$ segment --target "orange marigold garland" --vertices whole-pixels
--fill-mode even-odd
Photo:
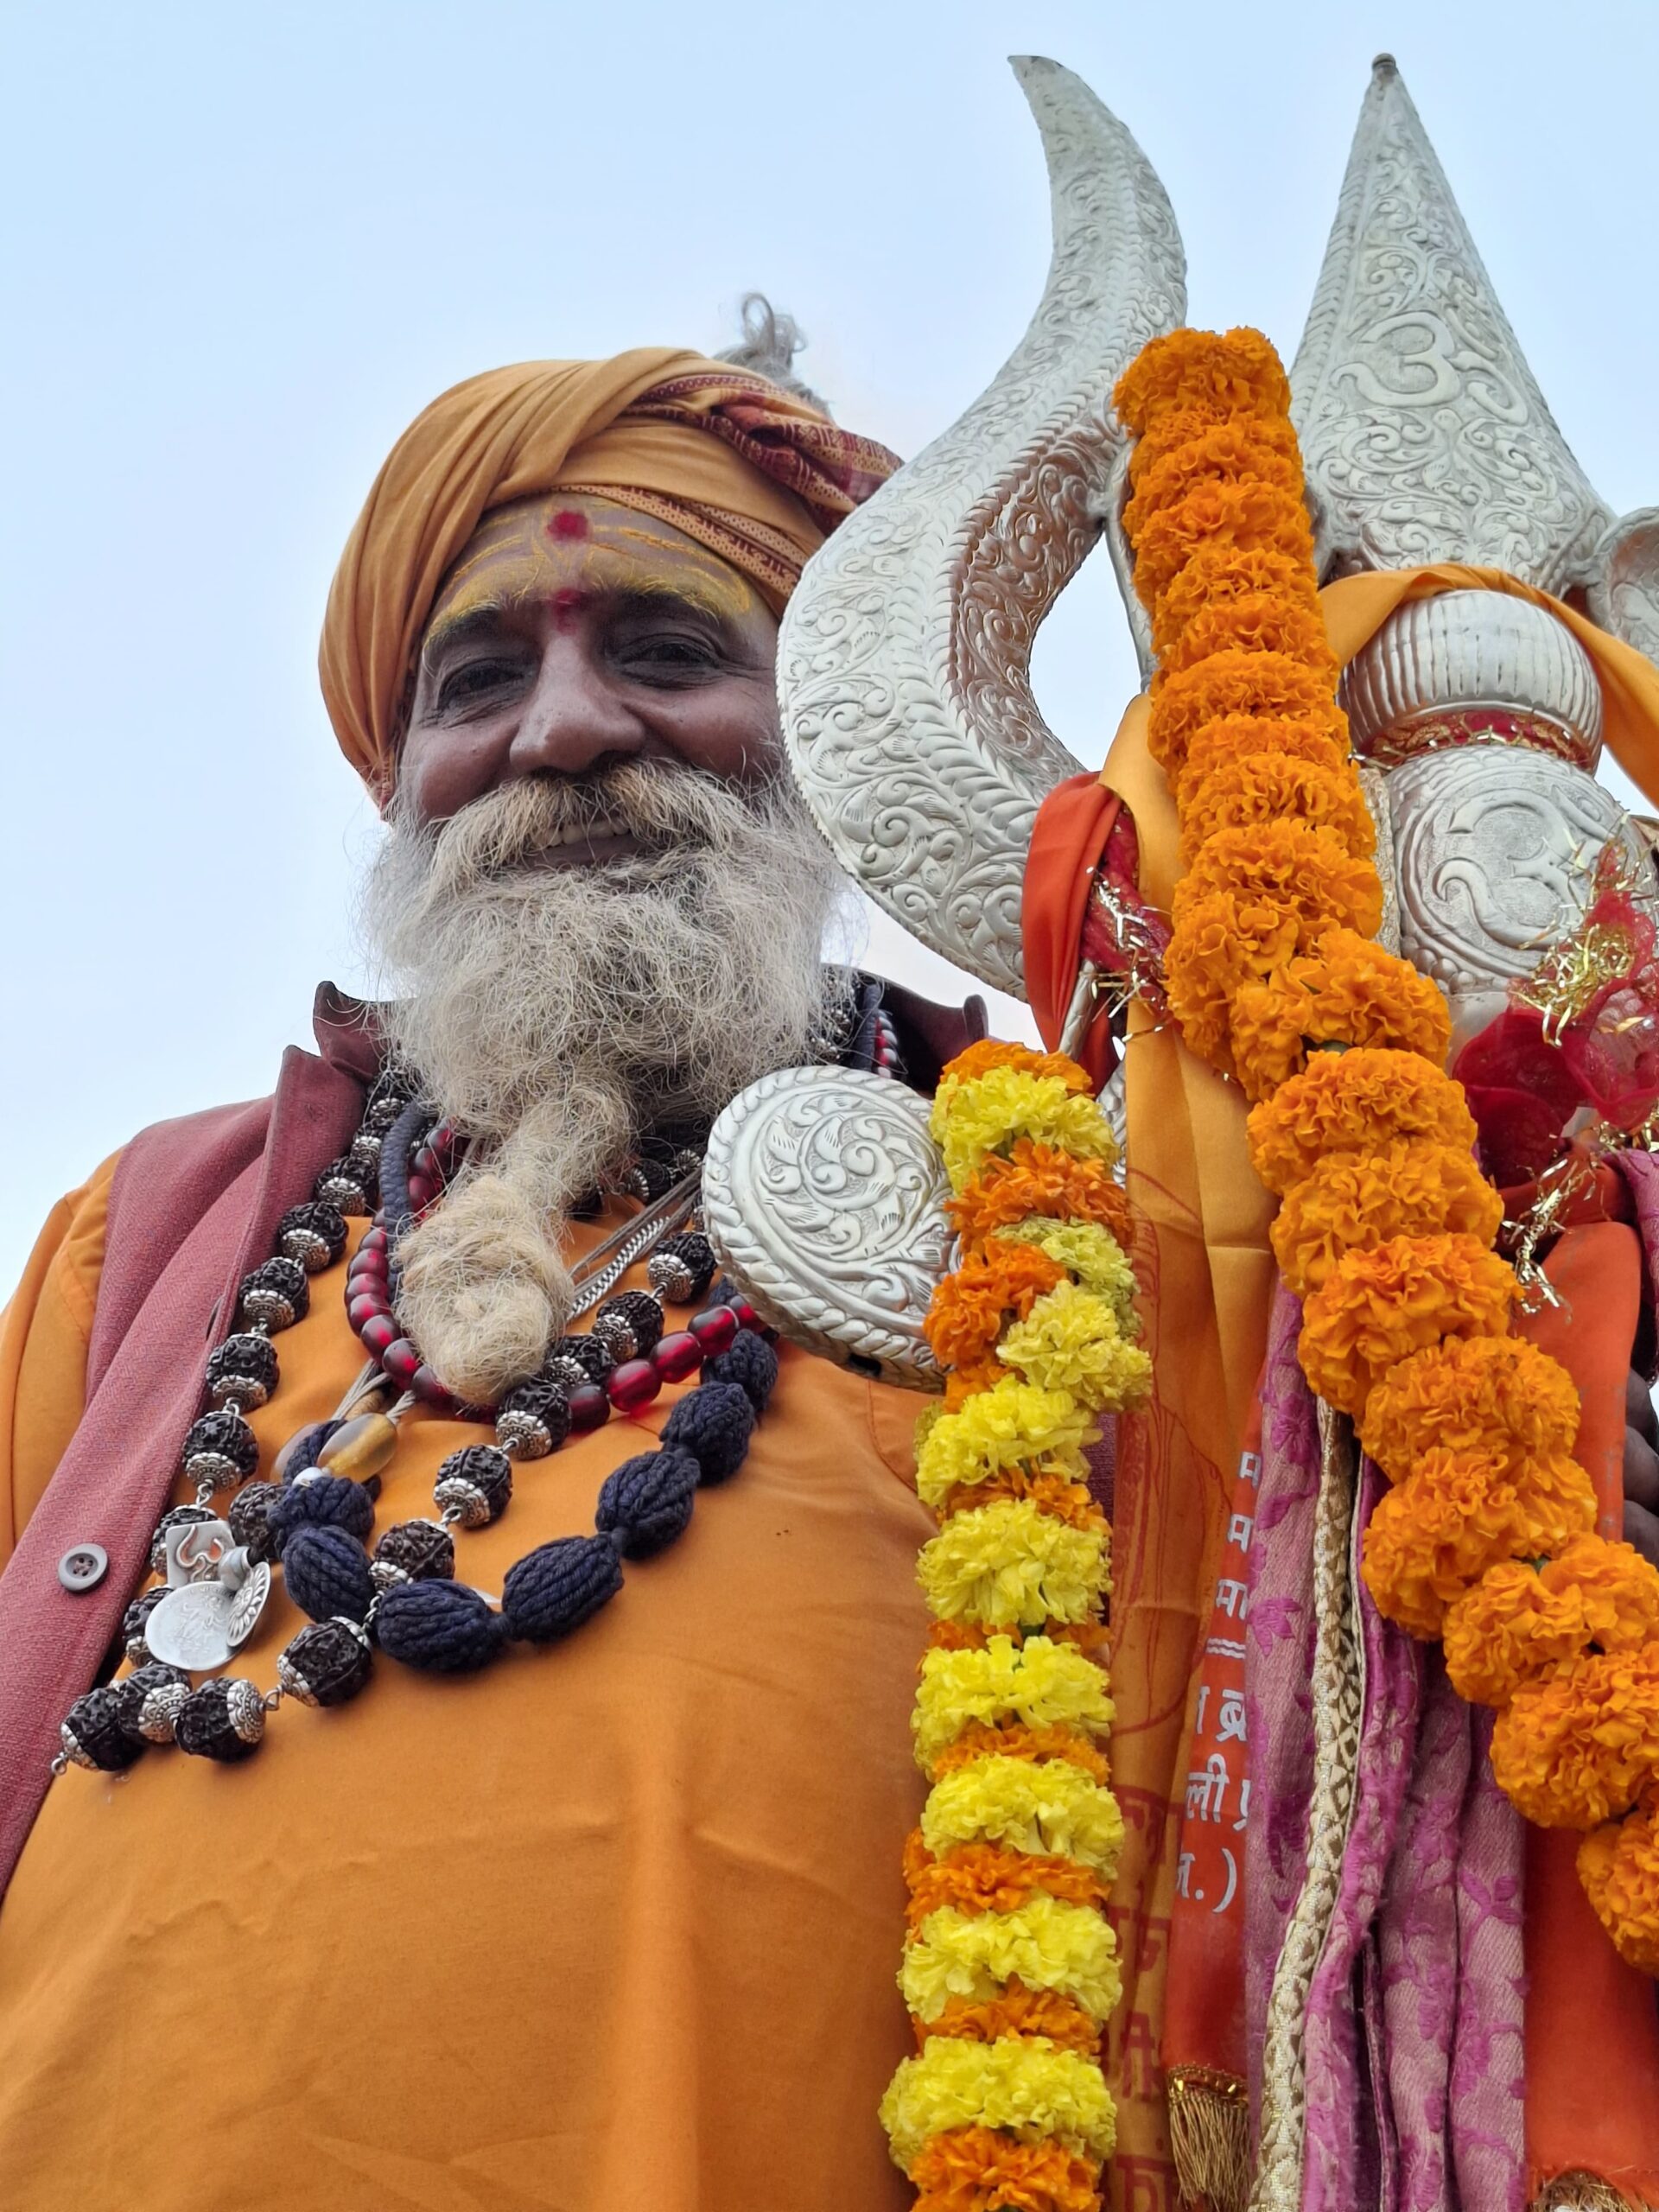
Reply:
[[[1497,1777],[1529,1819],[1588,1830],[1579,1862],[1586,1892],[1626,1958],[1659,1971],[1659,1575],[1628,1548],[1595,1537],[1592,1486],[1569,1455],[1579,1422],[1576,1390],[1558,1363],[1510,1333],[1516,1277],[1492,1250],[1503,1206],[1472,1163],[1476,1129],[1460,1086],[1443,1071],[1451,1032],[1441,995],[1408,963],[1371,942],[1382,910],[1371,828],[1335,695],[1336,664],[1324,632],[1286,377],[1259,333],[1180,330],[1147,346],[1116,388],[1117,410],[1137,437],[1124,520],[1158,657],[1147,738],[1177,801],[1182,865],[1166,964],[1169,1004],[1190,1049],[1244,1087],[1255,1170],[1283,1203],[1273,1238],[1284,1280],[1306,1300],[1300,1355],[1311,1386],[1356,1420],[1362,1442],[1393,1483],[1368,1529],[1362,1572],[1380,1610],[1416,1636],[1445,1638],[1448,1668],[1460,1692],[1499,1708],[1492,1754]]]
[[[918,1758],[931,1786],[904,1861],[911,1898],[899,1983],[916,2031],[918,2054],[899,2065],[880,2108],[895,2159],[918,2190],[918,2212],[1099,2212],[1102,2166],[1113,2147],[1116,2113],[1099,2062],[1099,2036],[1121,1991],[1114,1936],[1103,1911],[1124,1834],[1101,1746],[1111,1723],[1102,1617],[1109,1586],[1109,1528],[1086,1488],[1086,1452],[1098,1416],[1141,1402],[1151,1367],[1139,1344],[1133,1273],[1115,1231],[1127,1224],[1109,1134],[1084,1071],[1058,1056],[978,1044],[943,1071],[931,1123],[951,1181],[961,1261],[933,1296],[926,1334],[949,1378],[944,1411],[931,1407],[918,1423],[918,1490],[940,1522],[918,1569],[934,1618],[913,1721]]]

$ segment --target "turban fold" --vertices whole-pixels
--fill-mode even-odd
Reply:
[[[898,467],[897,458],[877,443],[846,434],[816,409],[757,375],[675,348],[638,348],[600,362],[533,362],[493,371],[454,386],[427,408],[392,448],[353,529],[331,587],[319,658],[324,698],[341,749],[377,789],[389,787],[408,672],[445,576],[487,512],[523,497],[563,490],[598,494],[664,519],[751,577],[776,613],[788,598],[805,561],[840,521]]]

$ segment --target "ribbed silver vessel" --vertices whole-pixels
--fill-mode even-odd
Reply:
[[[1357,753],[1385,764],[1448,746],[1479,741],[1479,734],[1459,718],[1491,713],[1516,715],[1534,727],[1513,736],[1592,771],[1601,749],[1602,699],[1592,663],[1573,635],[1548,609],[1499,592],[1467,589],[1408,602],[1400,607],[1344,671],[1338,692]]]

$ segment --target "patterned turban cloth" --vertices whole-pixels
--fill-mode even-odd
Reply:
[[[331,587],[319,658],[322,692],[341,748],[378,795],[391,789],[410,669],[444,578],[486,514],[518,499],[563,490],[599,495],[671,523],[749,577],[776,613],[781,611],[812,551],[899,463],[884,446],[843,432],[818,410],[757,375],[674,348],[639,348],[601,362],[533,362],[496,370],[454,386],[423,411],[394,446],[355,524]]]

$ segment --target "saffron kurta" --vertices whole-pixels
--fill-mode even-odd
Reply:
[[[423,2212],[881,2212],[907,2202],[874,2113],[908,2034],[893,1981],[904,1904],[899,1854],[922,1796],[906,1725],[925,1624],[913,1560],[932,1523],[912,1492],[912,1399],[785,1349],[777,1391],[738,1478],[700,1497],[689,1533],[663,1557],[630,1568],[622,1595],[569,1643],[462,1680],[430,1679],[379,1659],[367,1692],[334,1713],[284,1706],[255,1758],[231,1770],[160,1751],[120,1777],[71,1770],[49,1791],[0,1911],[0,2201],[10,2212],[361,2212],[411,2206]],[[54,1213],[0,1345],[4,1498],[21,1526],[67,1437],[99,1259],[106,1173]],[[460,1541],[458,1573],[496,1593],[510,1563],[550,1537],[589,1530],[600,1484],[659,1427],[684,1387],[520,1470],[505,1517]],[[343,1263],[314,1281],[311,1313],[278,1339],[283,1379],[273,1402],[252,1415],[263,1465],[296,1427],[332,1412],[363,1357],[342,1309]],[[428,1514],[439,1459],[490,1432],[418,1412],[409,1420],[377,1509],[377,1527]],[[277,1651],[300,1624],[279,1583],[238,1669],[269,1687]]]

